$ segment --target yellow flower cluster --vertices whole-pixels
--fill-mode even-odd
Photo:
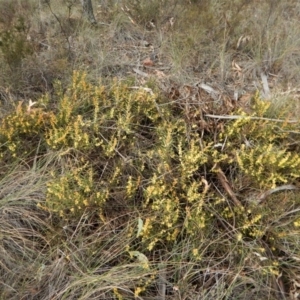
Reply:
[[[243,143],[236,155],[236,160],[241,170],[246,174],[250,176],[258,183],[261,188],[274,188],[278,184],[288,182],[292,178],[300,178],[300,156],[296,153],[287,152],[285,149],[282,150],[274,144],[265,143],[259,146],[248,149]]]
[[[2,141],[0,149],[0,155],[2,158],[7,151],[14,157],[18,156],[20,154],[26,154],[27,152],[32,150],[32,147],[28,147],[28,140],[32,140],[36,147],[37,146],[46,129],[47,124],[52,121],[55,117],[52,112],[45,112],[42,108],[37,108],[38,105],[39,104],[31,101],[29,103],[19,102],[15,107],[14,111],[10,114],[3,118],[0,124],[0,140]]]
[[[95,182],[93,169],[89,167],[87,163],[80,167],[73,167],[73,169],[61,176],[57,176],[57,174],[53,174],[54,178],[48,183],[47,188],[46,201],[45,208],[50,211],[59,213],[60,216],[64,218],[68,218],[75,215],[80,214],[87,209],[94,208],[101,208],[101,205],[105,203],[109,195],[109,192],[107,188],[97,186]]]
[[[35,103],[18,103],[12,112],[2,119],[0,125],[0,155],[8,160],[32,150],[41,157],[49,152],[57,154],[58,166],[48,183],[45,203],[40,205],[52,212],[58,213],[64,218],[80,214],[89,209],[95,210],[100,218],[105,222],[104,204],[114,207],[115,203],[142,210],[138,233],[132,230],[132,236],[136,237],[150,251],[161,242],[165,244],[172,243],[181,235],[188,235],[195,243],[192,248],[191,258],[202,259],[197,250],[197,242],[202,239],[218,218],[224,218],[226,222],[237,224],[237,240],[241,241],[243,237],[260,238],[264,235],[263,228],[264,212],[258,210],[249,214],[244,206],[243,199],[234,202],[242,205],[233,205],[230,199],[244,182],[256,189],[270,189],[281,183],[290,183],[300,177],[300,155],[289,147],[289,133],[299,125],[286,122],[279,123],[266,117],[270,103],[260,100],[258,95],[254,96],[251,115],[237,111],[241,117],[226,122],[212,135],[205,135],[199,123],[186,119],[183,110],[174,112],[173,104],[144,89],[130,89],[124,84],[113,83],[110,88],[89,83],[85,74],[74,72],[72,81],[68,89],[63,89],[57,82],[55,95],[43,98]],[[294,226],[300,226],[296,220]],[[137,288],[136,295],[141,292]]]

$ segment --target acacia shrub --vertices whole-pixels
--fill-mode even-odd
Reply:
[[[200,124],[185,117],[185,109],[177,109],[167,99],[144,88],[135,89],[115,81],[109,87],[88,82],[85,74],[74,72],[72,81],[66,91],[57,83],[55,96],[51,98],[46,95],[36,102],[20,103],[1,120],[0,127],[0,156],[7,161],[13,162],[21,157],[33,161],[32,156],[41,156],[55,153],[57,157],[57,167],[48,183],[45,202],[39,205],[50,212],[59,214],[62,219],[79,218],[84,212],[91,212],[104,221],[110,211],[116,214],[134,211],[140,211],[140,223],[137,239],[150,251],[161,243],[168,245],[187,235],[195,242],[191,254],[200,259],[201,255],[196,251],[198,243],[209,235],[219,217],[236,226],[238,240],[245,238],[262,239],[266,232],[265,220],[269,220],[265,204],[254,208],[247,197],[247,187],[260,190],[271,189],[283,183],[295,184],[300,176],[300,160],[298,152],[290,147],[290,133],[298,130],[299,123],[266,118],[270,104],[257,96],[253,97],[252,112],[247,114],[239,110],[232,111],[241,117],[227,121],[212,135],[201,135]],[[244,183],[244,197],[232,203],[232,193],[238,193]],[[231,174],[226,184],[220,178],[220,174]],[[131,234],[137,234],[134,227]]]

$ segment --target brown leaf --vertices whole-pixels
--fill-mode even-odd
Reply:
[[[143,66],[153,66],[154,64],[154,63],[149,56],[148,58],[144,59],[142,63],[143,63]]]

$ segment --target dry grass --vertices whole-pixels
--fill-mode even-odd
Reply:
[[[217,83],[232,94],[236,91],[253,91],[260,87],[261,71],[267,74],[270,85],[285,89],[298,81],[297,56],[299,42],[296,37],[299,30],[298,18],[299,8],[296,1],[287,2],[261,1],[238,1],[224,4],[217,1],[204,1],[192,3],[188,1],[141,1],[138,5],[133,1],[111,3],[106,5],[94,5],[95,15],[99,22],[98,27],[92,27],[82,19],[80,7],[71,1],[64,5],[58,0],[52,0],[50,4],[30,5],[23,7],[18,4],[14,6],[7,1],[2,3],[1,27],[5,29],[13,25],[20,16],[26,16],[26,29],[23,33],[34,51],[34,55],[29,55],[22,60],[22,65],[10,71],[3,61],[2,65],[6,72],[2,74],[2,79],[15,93],[19,91],[28,98],[50,90],[53,80],[57,78],[63,79],[68,78],[73,69],[86,70],[92,79],[116,77],[121,79],[129,76],[138,77],[132,68],[139,68],[151,74],[155,71],[161,71],[167,77],[181,84],[190,83],[200,80],[212,84]],[[143,61],[152,54],[158,58],[153,67],[143,68]]]

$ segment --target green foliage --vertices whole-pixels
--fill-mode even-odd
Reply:
[[[33,49],[31,45],[27,39],[27,35],[28,29],[25,23],[25,18],[20,17],[15,25],[10,29],[6,29],[0,32],[0,48],[4,58],[8,65],[12,68],[19,66],[23,58],[33,53]]]
[[[127,0],[127,5],[130,9],[129,8],[128,12],[133,18],[136,21],[143,25],[145,25],[151,21],[155,24],[159,21],[163,14],[163,11],[166,7],[167,1],[159,1],[155,0],[145,1],[141,1],[129,0],[128,2]]]

